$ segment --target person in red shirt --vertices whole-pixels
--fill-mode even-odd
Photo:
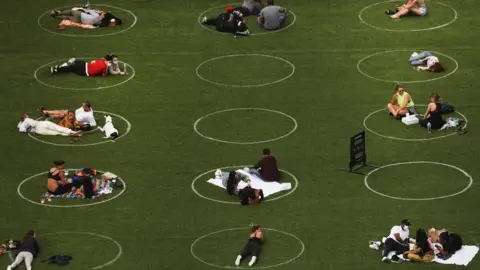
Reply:
[[[87,62],[83,60],[79,60],[74,58],[69,59],[68,61],[60,65],[55,65],[50,68],[52,74],[68,73],[72,72],[82,76],[104,76],[108,75],[110,68],[114,59],[118,59],[117,55],[108,55],[103,59],[98,59]]]

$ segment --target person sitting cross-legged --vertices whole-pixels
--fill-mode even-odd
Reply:
[[[251,168],[251,172],[258,175],[263,180],[269,182],[279,182],[280,180],[280,171],[279,171],[276,158],[272,155],[271,154],[270,149],[266,148],[267,149],[263,149],[263,157]]]
[[[396,85],[395,89],[395,93],[392,98],[390,102],[386,105],[389,112],[394,118],[399,119],[403,116],[406,116],[407,113],[412,114],[416,114],[413,100],[409,93],[407,93],[401,85]]]

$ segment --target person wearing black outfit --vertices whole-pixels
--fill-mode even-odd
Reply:
[[[21,241],[19,246],[15,246],[19,252],[16,257],[13,263],[7,267],[7,270],[11,270],[15,268],[19,265],[24,261],[26,266],[27,270],[31,270],[32,266],[31,265],[39,250],[38,244],[36,240],[36,235],[34,231],[30,230],[24,237],[23,241]]]
[[[424,115],[424,119],[420,120],[419,121],[420,126],[425,128],[432,129],[441,129],[445,123],[445,122],[442,117],[441,112],[440,99],[440,95],[437,93],[432,93],[430,96],[430,102]]]
[[[53,195],[60,195],[71,192],[73,185],[74,184],[66,183],[65,179],[65,175],[64,171],[65,161],[61,160],[56,160],[58,161],[54,161],[54,163],[55,167],[51,168],[48,172],[47,177],[48,177],[47,188],[48,192]]]
[[[243,15],[240,11],[234,10],[232,6],[227,6],[224,13],[219,14],[216,18],[210,18],[204,17],[201,24],[208,25],[212,25],[216,26],[216,30],[220,32],[224,32],[231,33],[237,35],[249,35],[249,31],[247,26],[244,20]]]
[[[81,188],[83,187],[84,194],[87,199],[91,199],[94,195],[94,189],[92,181],[92,176],[96,175],[96,170],[94,169],[88,168],[84,168],[82,169],[76,170],[73,176],[72,177],[73,185],[77,188]]]
[[[267,149],[263,149],[263,157],[250,169],[255,169],[258,173],[261,179],[265,181],[272,182],[279,182],[280,180],[280,171],[279,171],[276,158],[272,155],[271,154],[270,149],[266,148]]]
[[[240,255],[238,255],[235,261],[235,265],[239,267],[241,260],[250,255],[252,255],[251,259],[248,265],[251,266],[256,262],[260,254],[261,247],[263,239],[264,239],[262,231],[260,227],[260,225],[254,225],[252,228],[248,241]]]

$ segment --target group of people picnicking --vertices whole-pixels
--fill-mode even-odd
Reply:
[[[288,15],[288,9],[274,4],[274,0],[244,0],[243,4],[238,7],[227,6],[224,12],[219,14],[218,16],[209,18],[205,16],[202,20],[202,24],[207,25],[215,26],[217,31],[222,32],[231,33],[236,36],[239,35],[247,36],[251,34],[247,22],[246,17],[251,16],[257,16],[257,22],[263,29],[271,31],[281,29],[284,25],[284,23]]]
[[[421,229],[416,230],[416,238],[411,238],[410,235],[411,222],[407,219],[403,219],[400,224],[392,227],[388,236],[379,241],[369,241],[369,247],[375,251],[383,247],[382,256],[382,261],[387,262],[400,263],[404,261],[421,262],[430,262],[436,257],[444,260],[449,258],[462,248],[463,241],[459,234],[444,229],[438,230],[434,228],[429,229],[428,233]]]

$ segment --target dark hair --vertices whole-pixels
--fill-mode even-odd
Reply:
[[[270,153],[270,149],[266,148],[264,149],[262,150],[264,151],[262,151],[264,155],[270,155],[271,151]]]
[[[259,229],[260,227],[260,225],[253,225],[252,228],[252,233]]]
[[[400,84],[396,84],[395,87],[394,93],[395,92],[396,92],[401,88],[402,88],[404,87]]]
[[[235,188],[237,185],[238,181],[236,177],[236,173],[235,171],[231,171],[229,174],[227,182],[227,187],[226,187],[228,196],[229,195],[233,195],[235,190]]]
[[[105,60],[109,61],[113,60],[113,59],[112,55],[106,55],[105,58]]]
[[[53,162],[55,166],[60,166],[65,164],[65,161],[61,160],[57,160]]]
[[[428,239],[427,233],[422,229],[418,229],[416,233],[416,246],[422,249],[422,253],[425,253],[431,250],[431,249],[427,241]]]
[[[267,5],[274,5],[274,0],[267,0]]]
[[[435,63],[431,66],[430,66],[429,70],[433,72],[441,72],[445,71],[444,67],[439,63],[437,62]]]
[[[34,230],[29,230],[31,231],[28,231],[24,237],[24,240],[28,239],[34,236],[35,232]]]
[[[435,102],[435,103],[439,102],[441,98],[439,94],[437,92],[433,92],[430,94],[430,98],[433,98]]]
[[[90,108],[91,108],[91,103],[87,100],[84,102],[87,107]]]

